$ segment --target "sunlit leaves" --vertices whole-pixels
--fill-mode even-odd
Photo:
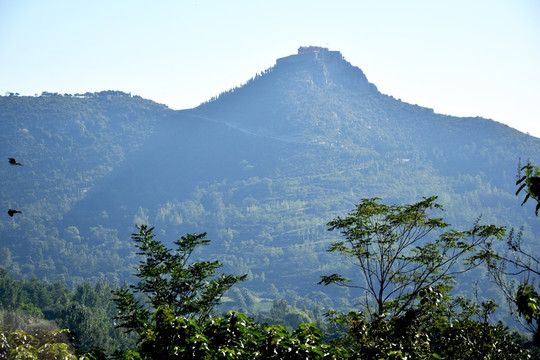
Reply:
[[[77,360],[70,342],[70,338],[65,331],[57,330],[35,330],[31,332],[21,331],[23,330],[7,331],[2,330],[0,333],[0,358],[5,359],[33,359],[37,360],[46,359],[54,359]]]
[[[232,311],[224,316],[216,317],[200,322],[182,317],[175,316],[169,307],[164,306],[155,312],[154,319],[156,326],[144,332],[141,337],[137,354],[142,354],[146,359],[245,359],[249,360],[258,359],[287,359],[294,360],[317,359],[343,359],[348,357],[348,352],[342,348],[324,343],[322,339],[322,333],[313,324],[302,324],[292,333],[288,331],[281,325],[266,326],[258,323],[242,314]]]
[[[516,298],[516,302],[518,309],[519,313],[523,316],[528,323],[532,323],[532,321],[538,319],[540,312],[540,297],[534,288],[534,286],[526,282],[519,286],[517,291]]]
[[[531,197],[537,201],[537,204],[535,209],[535,213],[537,216],[540,209],[540,168],[531,164],[529,161],[527,164],[520,169],[520,174],[523,170],[525,174],[516,181],[516,185],[520,185],[516,193],[517,196],[521,190],[525,189],[526,195],[521,205],[525,204],[526,201]]]

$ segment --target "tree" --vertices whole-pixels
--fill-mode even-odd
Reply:
[[[488,272],[495,283],[502,291],[511,307],[519,314],[519,319],[524,327],[533,334],[535,346],[540,346],[540,334],[538,326],[540,322],[540,296],[532,282],[540,276],[540,259],[531,252],[522,242],[522,230],[516,232],[512,229],[506,239],[507,252],[499,248],[495,250],[490,242],[483,244],[479,258],[488,263]],[[538,202],[534,211],[537,216],[540,208],[540,169],[529,162],[524,166],[519,165],[516,186],[519,185],[516,196],[523,190],[526,194],[521,206],[531,197]]]
[[[487,321],[497,306],[492,300],[477,304],[463,298],[450,299],[435,291],[423,293],[421,303],[415,308],[398,317],[376,316],[370,320],[361,312],[352,312],[348,314],[333,314],[332,322],[349,327],[349,332],[339,340],[355,359],[375,360],[386,359],[441,359],[472,360],[481,359],[520,360],[530,358],[528,352],[517,344],[515,334],[511,333],[508,328],[500,323],[492,325]],[[473,320],[476,315],[481,320]]]
[[[28,332],[22,330],[8,331],[0,328],[0,359],[41,359],[45,360],[62,359],[68,360],[85,359],[91,360],[85,356],[81,357],[75,356],[75,352],[70,344],[69,334],[62,330],[49,330],[39,329]]]
[[[339,230],[346,240],[333,243],[328,250],[342,255],[360,270],[360,278],[354,286],[352,281],[338,274],[323,276],[319,284],[328,285],[332,283],[361,290],[364,296],[363,309],[374,318],[386,314],[397,317],[404,314],[416,304],[423,293],[431,289],[444,293],[448,292],[452,287],[454,277],[478,265],[477,262],[470,261],[475,253],[478,245],[486,242],[493,238],[501,238],[505,232],[504,228],[491,225],[480,225],[477,220],[472,229],[464,231],[449,230],[441,233],[436,237],[431,235],[449,226],[442,218],[430,217],[430,210],[442,210],[442,206],[434,201],[437,197],[433,196],[416,203],[408,205],[387,205],[379,203],[377,198],[363,199],[356,209],[345,217],[338,217],[328,223],[329,230]]]
[[[322,277],[321,283],[327,285],[333,283],[361,290],[364,294],[363,311],[346,314],[327,312],[331,322],[349,328],[348,333],[339,340],[354,358],[369,359],[523,359],[528,357],[528,352],[519,346],[509,329],[500,323],[495,325],[489,323],[489,318],[497,306],[494,301],[481,301],[480,305],[462,297],[450,296],[454,278],[480,264],[479,254],[483,251],[481,245],[504,237],[505,229],[492,225],[481,225],[476,221],[472,229],[463,231],[446,230],[449,226],[443,219],[432,216],[430,212],[443,209],[435,201],[437,197],[431,197],[410,205],[385,205],[378,202],[378,198],[364,199],[346,218],[339,217],[328,223],[329,230],[340,230],[346,240],[333,243],[328,251],[337,252],[346,257],[359,271],[361,279],[355,279],[357,284],[338,274]]]
[[[526,201],[531,197],[537,201],[537,204],[535,210],[535,215],[537,215],[540,208],[540,170],[538,166],[534,166],[529,162],[524,166],[519,168],[518,180],[516,181],[516,185],[520,185],[516,193],[517,196],[521,190],[525,190],[526,195],[521,205],[525,204]],[[521,173],[523,170],[525,174],[522,177]]]
[[[190,261],[190,257],[198,247],[209,244],[210,240],[205,239],[206,234],[189,234],[174,242],[177,247],[174,252],[167,248],[159,241],[155,239],[153,228],[149,228],[145,225],[137,226],[139,233],[132,234],[132,238],[135,242],[142,258],[135,274],[140,280],[137,284],[113,292],[115,296],[113,300],[117,303],[119,326],[131,331],[135,331],[140,336],[150,328],[158,326],[155,321],[156,317],[151,316],[155,310],[166,307],[176,316],[194,320],[199,323],[203,323],[210,315],[212,310],[219,302],[224,293],[235,284],[245,279],[246,275],[239,276],[222,274],[217,275],[217,269],[222,266],[218,261]],[[137,300],[135,296],[136,292],[142,294],[147,302]]]
[[[323,342],[321,332],[312,324],[301,324],[294,332],[290,333],[282,325],[267,326],[254,321],[239,313],[231,311],[227,315],[213,318],[202,323],[182,317],[175,316],[169,307],[164,306],[157,309],[154,315],[161,326],[148,330],[143,334],[144,339],[137,350],[125,352],[121,358],[131,360],[152,359],[191,359],[195,360],[204,359],[238,359],[253,360],[257,359],[302,360],[344,359],[349,357],[346,350]]]
[[[114,292],[119,313],[116,319],[120,320],[120,326],[138,334],[137,348],[120,354],[122,359],[266,359],[344,359],[347,354],[343,349],[322,343],[322,333],[314,325],[301,325],[290,335],[283,326],[268,326],[257,323],[243,315],[235,312],[230,312],[225,316],[210,318],[211,311],[219,302],[222,295],[232,286],[247,276],[217,275],[216,270],[221,266],[219,262],[198,261],[190,262],[190,258],[196,248],[209,243],[204,234],[187,235],[176,242],[177,248],[173,253],[160,242],[154,239],[153,229],[143,225],[138,227],[139,233],[132,236],[143,257],[135,275],[141,280],[137,284]],[[138,302],[135,297],[137,292],[144,296],[147,304]]]
[[[487,271],[493,282],[497,285],[504,295],[513,313],[519,315],[518,319],[524,327],[534,335],[534,342],[536,346],[540,345],[540,341],[538,325],[540,322],[540,297],[535,289],[533,283],[540,275],[540,260],[535,256],[531,254],[529,249],[522,244],[522,238],[521,231],[516,233],[512,228],[506,240],[507,251],[494,246],[490,243],[482,244],[482,250],[478,253],[478,258],[487,263]]]

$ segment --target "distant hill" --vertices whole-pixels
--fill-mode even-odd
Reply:
[[[137,260],[129,236],[135,229],[134,224],[149,223],[168,244],[187,232],[207,232],[213,244],[198,256],[220,258],[228,272],[248,273],[251,280],[240,285],[258,300],[283,297],[333,306],[346,306],[352,295],[315,285],[321,275],[337,270],[348,272],[345,264],[324,250],[338,234],[327,233],[325,224],[337,215],[344,215],[365,197],[381,197],[385,203],[408,203],[435,194],[447,210],[442,216],[458,228],[468,227],[482,214],[484,222],[524,228],[525,238],[533,244],[540,228],[529,203],[523,209],[514,193],[518,158],[539,161],[540,140],[489,119],[452,117],[381,94],[360,69],[347,62],[339,52],[317,47],[299,48],[299,53],[277,60],[275,66],[255,76],[244,85],[228,91],[193,109],[174,111],[151,101],[114,91],[80,95],[45,94],[39,97],[0,97],[1,149],[6,158],[0,169],[2,180],[0,206],[24,210],[24,215],[0,218],[0,265],[16,277],[36,276],[43,279],[69,282],[106,277],[118,280],[129,279]],[[236,292],[230,299],[249,307],[241,292]],[[6,157],[16,157],[25,167],[10,167]]]

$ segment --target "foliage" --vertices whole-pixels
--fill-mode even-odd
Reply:
[[[57,359],[74,360],[78,359],[70,343],[70,338],[66,331],[58,330],[37,330],[30,333],[20,330],[10,331],[0,330],[0,358],[8,360],[25,359],[32,360],[53,360]]]
[[[501,324],[489,324],[489,318],[493,313],[496,306],[493,301],[485,301],[479,305],[462,298],[451,299],[432,289],[424,294],[418,307],[409,310],[400,316],[390,317],[388,313],[368,319],[363,312],[352,312],[348,314],[333,313],[329,315],[333,322],[349,325],[349,334],[340,340],[355,358],[364,359],[472,359],[523,359],[530,358],[529,352],[516,343],[516,336],[510,332],[508,328]],[[480,320],[473,320],[476,315]]]
[[[94,347],[99,347],[110,353],[119,350],[123,350],[134,345],[134,339],[114,327],[113,317],[116,313],[116,309],[111,299],[111,291],[117,288],[105,280],[95,284],[83,283],[71,289],[60,283],[46,284],[36,279],[28,280],[15,280],[9,277],[4,269],[0,271],[0,323],[14,330],[32,331],[38,329],[52,330],[58,328],[71,330],[73,344],[80,350],[84,350]]]
[[[525,189],[526,195],[521,205],[525,204],[526,201],[531,197],[538,202],[535,209],[535,215],[537,215],[540,208],[540,168],[536,167],[529,162],[526,165],[520,168],[520,174],[522,170],[526,173],[516,181],[516,185],[520,185],[516,193],[517,196],[521,190]]]
[[[441,205],[435,202],[436,197],[431,197],[410,205],[394,205],[390,206],[378,203],[378,198],[365,199],[345,218],[339,217],[328,223],[329,230],[339,230],[344,237],[344,241],[334,242],[328,251],[338,253],[343,256],[359,269],[360,278],[355,280],[359,285],[350,285],[351,280],[337,274],[322,277],[320,284],[328,285],[332,283],[361,290],[365,299],[363,306],[368,313],[376,318],[388,313],[392,316],[400,316],[412,308],[421,295],[433,287],[445,293],[452,288],[454,277],[476,266],[475,262],[470,261],[479,245],[492,238],[501,238],[504,234],[504,229],[493,225],[481,225],[477,222],[471,230],[461,231],[451,230],[441,233],[435,240],[425,239],[430,233],[450,226],[440,218],[430,217],[429,210],[442,209]]]
[[[211,255],[239,274],[250,268],[254,278],[247,286],[253,291],[265,291],[272,282],[280,292],[299,289],[327,263],[326,244],[321,240],[325,223],[350,208],[362,197],[376,196],[404,203],[418,198],[418,194],[438,193],[452,224],[462,226],[482,211],[493,224],[529,223],[524,211],[511,211],[515,155],[535,157],[539,153],[540,141],[486,119],[443,116],[379,93],[365,78],[361,71],[339,58],[320,58],[318,62],[281,63],[228,95],[195,109],[176,112],[154,102],[114,91],[70,96],[46,93],[38,97],[0,97],[0,117],[6,125],[0,137],[1,151],[24,162],[24,168],[0,167],[0,175],[4,181],[0,197],[2,208],[11,205],[26,211],[19,219],[0,218],[1,265],[17,278],[37,276],[44,281],[93,282],[104,277],[117,282],[132,281],[131,267],[135,259],[128,237],[135,218],[142,215],[169,235],[204,230],[214,234],[216,244]],[[298,273],[286,264],[301,261],[305,271]],[[308,256],[298,259],[298,247]],[[268,290],[263,297],[273,298]],[[139,171],[142,163],[147,171]]]
[[[337,274],[322,277],[321,283],[327,285],[332,283],[361,290],[365,299],[363,311],[344,314],[337,312],[327,313],[335,324],[349,325],[349,334],[340,340],[356,358],[367,359],[525,359],[529,354],[517,344],[509,329],[501,324],[493,325],[488,322],[496,307],[495,301],[485,301],[477,305],[462,297],[450,297],[454,277],[477,266],[481,245],[503,237],[505,229],[491,225],[480,225],[477,220],[472,229],[464,231],[446,230],[434,236],[428,236],[449,226],[443,219],[434,217],[429,213],[433,210],[442,210],[441,205],[435,202],[436,197],[431,197],[410,205],[386,205],[378,203],[378,199],[364,199],[346,218],[338,217],[328,224],[330,230],[339,230],[346,240],[333,243],[329,249],[342,255],[359,268],[360,279],[354,279],[359,285],[350,285],[351,280]]]
[[[488,263],[487,269],[491,278],[502,291],[511,308],[517,312],[525,321],[523,324],[528,330],[535,334],[537,343],[539,340],[537,335],[538,329],[538,321],[540,318],[540,312],[538,308],[540,299],[532,282],[540,275],[540,259],[534,254],[530,247],[523,244],[520,232],[516,233],[512,230],[506,240],[506,251],[488,242],[482,245],[482,251],[477,256]]]
[[[539,305],[540,298],[533,282],[540,276],[540,259],[534,251],[536,245],[524,243],[523,238],[523,226],[520,231],[511,230],[506,240],[506,244],[494,244],[489,241],[482,244],[482,248],[477,257],[488,264],[488,272],[495,283],[502,291],[513,312],[519,315],[522,325],[534,335],[533,341],[536,346],[540,345],[539,323],[540,315]],[[540,207],[540,169],[529,162],[524,166],[518,165],[519,172],[516,184],[519,188],[516,192],[516,196],[523,190],[527,193],[521,205],[523,205],[531,197],[538,202],[534,212],[536,216]],[[524,170],[524,176],[520,175]]]
[[[138,334],[137,350],[125,352],[121,357],[127,359],[215,359],[219,358],[236,359],[249,359],[253,358],[268,359],[315,359],[338,358],[341,350],[322,344],[322,333],[312,325],[302,325],[291,335],[281,326],[274,326],[265,330],[263,326],[236,312],[230,312],[227,316],[210,318],[211,312],[225,292],[237,282],[244,280],[246,276],[215,275],[220,262],[197,261],[191,262],[190,258],[197,247],[208,244],[209,240],[205,239],[206,234],[194,235],[189,234],[176,241],[177,248],[174,252],[166,248],[160,241],[156,240],[152,228],[143,225],[137,226],[139,233],[133,234],[133,239],[142,256],[136,275],[140,280],[137,284],[131,286],[132,291],[125,289],[115,291],[115,299],[119,312],[116,318],[120,321],[119,326]],[[147,305],[138,303],[134,296],[140,292],[147,300]]]
[[[342,359],[348,357],[347,352],[338,347],[322,343],[322,334],[315,326],[307,324],[300,325],[291,335],[284,327],[278,325],[266,327],[237,312],[230,312],[224,316],[209,319],[203,322],[174,315],[174,311],[168,306],[162,306],[153,315],[156,326],[148,329],[143,335],[137,350],[126,352],[122,355],[121,359],[277,359]]]
[[[111,292],[119,288],[107,282],[99,282],[93,285],[86,283],[81,284],[75,288],[70,302],[59,312],[58,316],[55,320],[60,328],[69,329],[74,333],[74,345],[81,350],[87,350],[93,348],[99,348],[109,353],[126,349],[133,346],[135,342],[134,336],[127,334],[120,329],[116,329],[114,318],[117,312],[115,304],[112,300],[112,296]]]
[[[538,320],[540,317],[540,297],[536,291],[533,285],[526,282],[520,284],[517,290],[516,297],[516,302],[519,313],[520,313],[530,325],[534,319],[538,324]]]
[[[536,160],[540,151],[540,141],[488,119],[448,117],[379,93],[359,69],[339,58],[320,56],[317,61],[281,62],[245,85],[193,110],[174,111],[154,102],[114,91],[70,96],[47,93],[34,97],[0,97],[0,119],[5,126],[0,134],[0,151],[21,161],[25,167],[0,166],[0,207],[24,209],[24,217],[0,217],[0,264],[15,280],[38,278],[48,284],[59,281],[73,288],[87,280],[93,284],[106,278],[114,283],[133,282],[132,265],[138,261],[128,238],[134,223],[155,223],[163,236],[196,232],[203,228],[214,236],[213,246],[204,250],[204,257],[221,261],[227,273],[248,274],[245,286],[253,296],[237,302],[226,302],[228,307],[256,312],[270,308],[273,299],[284,298],[299,309],[291,310],[287,329],[292,330],[304,316],[315,320],[299,303],[348,311],[355,300],[345,289],[330,292],[322,299],[315,284],[320,274],[348,274],[353,270],[344,262],[335,262],[325,250],[331,241],[339,239],[336,233],[325,234],[325,223],[354,206],[363,197],[377,196],[398,203],[410,203],[423,194],[437,193],[447,212],[445,220],[463,229],[481,212],[490,224],[524,224],[524,238],[534,248],[540,224],[532,222],[526,208],[514,208],[513,180],[516,154]],[[111,311],[95,311],[85,305],[69,304],[73,316],[58,303],[45,310],[26,300],[26,312],[45,317],[65,313],[67,323],[93,338],[100,327],[108,333],[101,318]],[[456,286],[465,293],[475,274],[463,274]]]
[[[280,325],[284,327],[289,331],[292,331],[302,324],[307,323],[316,323],[318,328],[322,330],[325,324],[322,322],[323,318],[321,313],[315,314],[313,312],[306,309],[300,309],[295,306],[290,306],[285,299],[275,299],[272,303],[272,307],[267,313],[261,312],[255,314],[255,319],[260,322],[272,325]]]
[[[151,316],[153,309],[160,309],[166,306],[171,310],[176,317],[183,317],[201,322],[207,320],[225,292],[238,282],[245,279],[246,275],[239,276],[224,274],[217,274],[217,269],[222,265],[217,261],[191,261],[190,258],[198,247],[209,244],[210,240],[205,239],[206,233],[183,236],[174,243],[177,247],[174,251],[167,248],[159,241],[155,239],[153,229],[145,225],[137,226],[139,232],[132,235],[142,259],[135,275],[140,279],[138,283],[130,286],[131,290],[126,288],[121,289],[114,292],[118,311],[116,318],[119,322],[119,326],[131,331],[135,331],[141,338],[147,329],[159,319]],[[134,296],[138,293],[143,294],[150,308],[140,303]]]

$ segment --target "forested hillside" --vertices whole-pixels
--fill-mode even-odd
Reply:
[[[168,245],[185,233],[207,233],[213,244],[197,256],[219,259],[232,274],[248,274],[248,279],[227,295],[227,306],[253,312],[270,309],[273,299],[284,298],[300,307],[354,307],[356,294],[317,285],[321,275],[336,271],[347,274],[349,266],[325,250],[339,234],[327,232],[326,222],[349,211],[364,198],[379,197],[387,203],[410,203],[435,194],[446,210],[444,218],[457,228],[469,228],[481,214],[482,222],[524,228],[524,237],[533,247],[540,227],[529,204],[522,208],[514,193],[519,158],[539,163],[540,140],[488,119],[452,117],[381,94],[359,69],[348,63],[340,53],[322,49],[281,59],[241,87],[225,92],[194,109],[174,111],[148,100],[114,91],[80,95],[43,94],[37,97],[0,96],[0,120],[5,130],[0,134],[0,146],[6,162],[0,168],[2,180],[0,203],[4,209],[13,208],[25,211],[10,218],[6,213],[0,220],[0,264],[13,278],[37,278],[49,281],[60,280],[69,285],[85,280],[132,281],[132,267],[137,261],[130,239],[135,223],[155,226],[157,235]],[[7,157],[17,158],[24,166],[9,166]],[[487,293],[494,293],[493,285],[487,282],[481,284]],[[480,279],[481,270],[468,276]]]
[[[110,260],[118,256],[113,249],[129,248],[126,242],[106,243],[113,240],[97,223],[93,224],[90,237],[82,240],[75,224],[65,227],[60,226],[62,219],[88,192],[108,175],[145,141],[154,130],[157,123],[167,118],[173,112],[160,104],[114,91],[105,91],[73,96],[45,93],[38,97],[0,97],[0,119],[4,129],[1,135],[1,146],[6,162],[1,168],[2,185],[0,202],[7,216],[0,223],[0,234],[2,241],[1,266],[17,277],[35,276],[50,280],[61,279],[69,282],[83,274],[84,278],[101,277],[98,273],[104,264],[109,265],[109,276],[123,270],[126,265],[118,263],[116,269]],[[21,209],[25,215],[11,218],[7,215],[7,208]],[[7,157],[16,158],[23,166],[9,166]],[[128,272],[120,276],[129,276]]]

